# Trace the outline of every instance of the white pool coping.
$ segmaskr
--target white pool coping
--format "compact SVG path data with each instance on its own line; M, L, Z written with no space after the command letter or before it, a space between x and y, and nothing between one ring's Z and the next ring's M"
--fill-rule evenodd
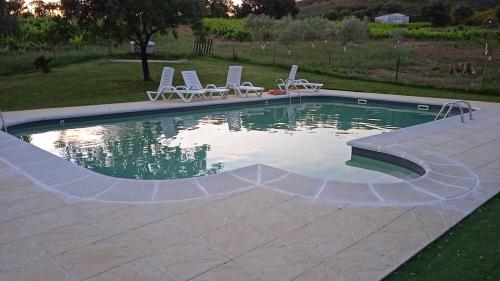
M106 202L136 203L175 202L230 194L255 187L262 186L281 192L322 201L342 203L363 206L414 206L437 203L462 197L475 190L480 184L478 176L467 166L446 156L433 152L406 146L402 142L462 125L458 116L423 124L348 142L351 146L395 156L412 162L425 169L425 174L419 178L395 183L382 183L378 184L364 183L355 184L351 183L310 177L285 171L262 164L258 164L210 176L173 180L141 180L116 178L97 173L63 159L8 134L0 133L0 159L44 189L58 194L68 201L88 200ZM227 104L287 98L267 95L260 98L255 97L206 100L189 103L175 102L138 102L9 112L5 113L6 124L10 126L38 121L134 112L198 107L213 104ZM318 94L300 94L305 96L356 97L362 99L434 105L440 105L446 100L431 100L423 98L323 90ZM475 116L481 113L477 110Z

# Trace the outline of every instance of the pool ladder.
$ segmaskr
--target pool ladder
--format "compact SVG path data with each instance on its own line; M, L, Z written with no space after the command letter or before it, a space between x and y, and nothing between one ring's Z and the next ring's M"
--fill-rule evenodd
M5 130L3 131L8 132L7 129L7 125L4 118L3 114L1 110L1 107L0 110L0 119L1 125L0 130Z
M453 109L453 108L458 107L460 112L461 120L462 123L465 123L464 112L464 104L468 110L470 120L474 120L472 114L472 107L470 102L463 100L456 100L454 101L448 102L443 105L440 110L438 114L436 115L435 120L439 120L441 116L444 112L444 114L441 119L447 118Z

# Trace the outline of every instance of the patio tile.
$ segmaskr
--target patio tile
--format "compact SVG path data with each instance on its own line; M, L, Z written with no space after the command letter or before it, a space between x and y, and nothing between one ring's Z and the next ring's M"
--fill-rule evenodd
M288 200L293 197L286 194L263 188L255 188L224 199L214 203L212 205L217 211L230 217L230 218L237 219L256 212L263 209L277 205L284 201Z
M290 215L300 219L306 222L311 222L336 211L346 205L327 202L329 203L322 202L318 200L299 197L287 201L275 207L275 208L284 212Z
M5 222L14 219L14 216L8 211L9 209L9 205L6 203L0 203L0 222Z
M389 203L395 205L401 205L418 204L422 202L436 202L441 200L436 197L416 190L409 184L405 182L395 182L397 183L373 184L372 185L374 189L384 200L384 202Z
M31 234L34 234L50 230L59 227L66 225L72 224L82 219L83 217L82 211L72 206L64 206L44 212L33 214L35 215L26 216L18 219L18 221L27 232Z
M409 181L410 184L418 189L425 191L441 198L451 198L462 194L466 192L463 188L460 188L430 180L430 179L426 177L422 177L417 179Z
M129 262L139 257L139 254L132 250L132 249L125 240L114 237L96 243L83 246L66 252L56 257L64 264L64 266L72 271L75 276L79 279L85 279L106 271Z
M193 236L182 229L178 226L177 222L171 219L167 219L162 221L150 224L131 231L120 234L114 237L125 242L136 252L142 255L148 255L188 239Z
M271 182L266 183L266 185L274 189L276 189L290 193L295 194L306 196L313 196L317 194L321 187L324 181L322 180L295 174L289 174L288 176L284 177L279 180Z
M101 228L88 222L79 221L75 223L50 230L36 235L37 240L53 255L59 254L66 251L103 239L107 236L107 232Z
M254 224L258 227L267 232L272 234L276 237L280 236L293 230L301 227L307 224L307 222L297 218L289 215L279 210L275 209L266 209L244 219L248 222Z
M279 242L274 242L258 248L234 260L236 263L241 264L250 270L259 274L263 275L264 280L273 280L277 281L282 280L290 280L299 275L308 269L320 262L319 258L312 256L308 253Z
M119 180L115 178L109 177L94 173L90 173L90 176L76 182L72 182L54 187L54 189L58 190L65 193L73 196L85 198L89 198L94 196L104 191L110 187Z
M261 169L261 183L264 183L275 180L288 174L289 172L266 165L260 165Z
M23 266L24 265L49 257L48 253L33 239L29 238L26 238L3 244L0 245L0 274Z
M190 280L193 281L252 281L263 280L253 274L248 272L248 271L238 264L234 262L228 262L198 276Z
M8 166L2 166L0 169L0 178L6 178L15 176L20 174L15 170L13 169Z
M90 170L74 164L68 162L65 169L57 170L53 171L46 167L52 167L50 166L45 166L48 172L34 176L38 181L50 187L63 184L64 183L69 183L89 175L91 174Z
M119 233L133 229L153 222L162 218L161 213L156 213L151 210L146 209L135 206L131 206L124 208L117 209L106 213L100 216L95 216L85 217L85 221L98 226L105 230L110 235Z
M59 265L54 261L52 257L47 257L42 259L23 264L23 265L14 269L4 272L0 272L0 280L11 281L40 281L44 280L57 281L74 281L74 280L70 273L66 271Z
M154 189L155 181L138 181L134 180L120 179L118 183L111 189L95 198L99 200L110 201L139 202L150 202L153 194Z
M82 211L84 217L88 219L96 219L109 213L122 209L133 206L132 204L118 203L108 203L96 201L79 201L81 202L76 202L71 205L79 209Z
M198 238L194 238L167 248L147 258L150 262L162 270L167 272L167 274L175 280L187 280L228 261L230 259L222 255L212 249L205 244L204 241Z
M448 184L456 186L467 189L472 189L476 184L476 179L471 177L467 178L452 177L435 173L431 171L427 173L427 177L431 179L439 182Z
M37 196L43 194L40 190L33 188L33 183L29 180L24 177L20 177L16 176L17 177L11 177L2 179L2 184L0 187L0 192L1 194L0 199L0 203L11 203L15 201L29 198Z
M182 200L196 198L204 197L205 193L201 190L197 183L195 179L181 179L177 180L159 181L158 185L158 189L154 197L154 201L165 201Z
M153 281L167 281L164 273L149 263L142 259L129 263L123 265L113 269L100 274L89 279L86 281Z
M490 168L486 166L484 166L475 170L476 173L479 177L480 182L488 184L489 183L500 183L500 171L495 169Z
M197 179L199 182L205 189L209 194L213 194L228 193L253 186L255 184L245 181L241 180L235 177L228 172L224 172L213 176L208 176L198 177Z
M27 235L21 227L14 221L9 221L11 222L0 223L0 244L1 244L23 238L23 237L28 236Z
M311 224L291 232L282 237L277 240L278 241L291 246L303 252L307 252L312 256L314 256L323 260L334 255L345 247L350 244L338 234L332 233L326 230L318 224Z
M12 215L14 217L19 217L33 214L38 213L66 205L64 202L55 195L50 193L43 193L39 196L33 197L26 199L17 201L13 203L9 206L8 210Z
M408 208L377 207L372 208L366 207L345 207L313 223L313 225L317 225L321 228L334 234L338 234L342 239L350 243L356 242L377 230L385 226L385 225L401 215L408 210Z
M460 177L464 177L466 178L471 176L471 171L462 166L450 165L438 165L427 163L431 171L446 175Z
M231 172L237 176L245 179L249 181L254 182L254 184L258 184L259 177L258 173L262 170L259 166L260 165L252 165L250 166L238 169L231 171Z
M368 185L363 183L350 183L344 182L328 181L325 186L320 195L319 193L318 199L331 201L344 202L353 202L363 204L377 204L381 202L376 195L372 193Z
M242 219L203 235L202 238L209 246L228 256L233 258L245 253L273 239L273 235L258 227L254 221L249 221L245 219Z
M176 226L178 228L186 233L190 235L196 235L204 233L225 225L233 221L233 219L225 215L218 212L216 208L210 205L209 205L172 217L172 220Z

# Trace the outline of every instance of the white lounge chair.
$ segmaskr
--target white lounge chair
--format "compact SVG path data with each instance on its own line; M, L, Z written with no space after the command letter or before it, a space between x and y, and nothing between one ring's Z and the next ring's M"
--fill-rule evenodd
M306 90L309 91L318 92L323 86L323 84L319 83L312 83L308 81L305 79L296 79L296 75L298 67L297 65L292 65L291 70L289 76L286 80L281 79L277 79L277 81L278 87L282 90L289 91L287 90L293 89L298 90L299 86Z
M247 97L249 93L255 93L259 97L261 97L264 91L264 87L256 87L250 82L245 82L241 83L241 79L243 67L241 66L229 66L228 74L227 77L226 88L233 89L239 96L243 97Z
M217 87L217 86L213 84L209 84L204 88L201 83L196 72L197 71L182 71L182 76L187 89L195 91L204 91L209 94L210 99L214 93L221 95L223 99L227 98L228 93L229 89L225 87Z
M201 97L205 95L205 91L193 90L189 90L184 86L180 86L176 87L172 86L175 69L170 67L164 67L163 70L159 86L157 91L148 91L146 92L148 96L151 101L157 101L160 97L164 100L170 99L174 94L178 95L184 102L190 102L193 96L197 95ZM168 93L168 98L164 96Z

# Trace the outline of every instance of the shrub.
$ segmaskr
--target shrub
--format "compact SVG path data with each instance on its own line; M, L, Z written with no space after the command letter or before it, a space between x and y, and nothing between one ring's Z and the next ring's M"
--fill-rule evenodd
M422 8L422 16L427 19L431 22L433 26L445 26L449 24L450 20L450 7L442 1L438 1L431 4Z
M50 58L46 59L44 55L37 57L34 62L34 65L36 69L42 69L43 74L44 73L46 73L50 72L50 70L49 63L53 60Z
M245 22L245 26L249 31L251 35L253 40L261 42L265 47L265 42L273 39L273 32L275 21L270 17L266 15L255 15L251 14L246 18Z
M241 19L212 18L206 18L203 22L217 37L221 37L227 40L231 40L244 41L251 39L251 35L249 31L245 26L245 21Z
M337 28L336 32L336 36L343 46L346 52L346 45L350 42L355 42L367 39L371 36L370 28L369 27L367 21L362 21L355 17L350 17L345 19L341 22Z

